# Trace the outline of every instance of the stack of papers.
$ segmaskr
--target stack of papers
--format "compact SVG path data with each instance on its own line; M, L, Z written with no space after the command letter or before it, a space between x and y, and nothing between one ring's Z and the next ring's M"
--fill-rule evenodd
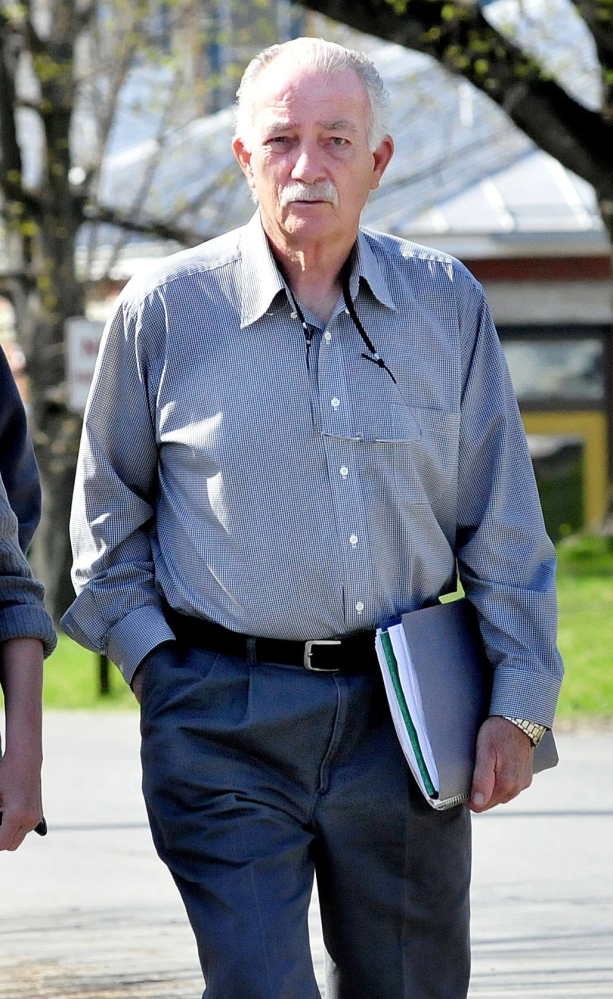
M421 694L413 666L402 623L398 621L377 630L375 645L393 721L399 741L412 773L426 798L438 798L440 787L438 772L427 731Z
M422 699L418 681L415 674L402 622L398 621L377 630L375 644L394 725L402 748L411 770L424 796L429 799L438 799L440 790L439 775L427 732Z

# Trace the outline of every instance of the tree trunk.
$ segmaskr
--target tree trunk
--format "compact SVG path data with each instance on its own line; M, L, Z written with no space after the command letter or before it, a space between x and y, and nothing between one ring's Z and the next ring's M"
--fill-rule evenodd
M47 606L56 623L75 597L70 578L72 559L69 537L69 518L80 432L80 420L75 414L69 413L64 406L47 406L39 410L39 417L35 422L40 426L44 426L44 431L35 429L35 441L43 491L43 509L41 521L34 543L33 559L38 574L47 587Z
M42 274L38 276L37 289L28 296L20 332L26 358L26 371L30 379L31 427L43 487L43 512L40 526L34 540L33 561L37 572L47 588L48 609L57 622L74 598L70 577L71 556L68 525L81 426L80 417L68 409L64 335L65 319L84 313L84 290L74 273L74 251L78 220L69 229L66 212L58 211L56 218L46 220L41 241Z

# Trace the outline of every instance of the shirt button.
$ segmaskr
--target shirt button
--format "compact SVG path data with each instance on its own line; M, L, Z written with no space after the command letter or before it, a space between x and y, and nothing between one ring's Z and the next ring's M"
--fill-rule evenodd
M296 319L297 317L297 313L296 311L292 311L290 314L290 316L292 319Z
M327 342L331 340L332 335L329 330L326 330L323 335L323 339Z
M364 609L364 604L362 601L358 601L355 605L355 609L358 614L362 613Z
M348 477L349 469L345 466L341 466L339 470L340 475L344 478Z
M333 397L331 401L331 404L334 409L337 409L340 405L340 401L337 397Z
M349 538L350 544L353 546L357 545L358 541L359 540L357 535L356 534L352 534Z
M345 308L344 311L346 315L350 315L349 309L347 308Z

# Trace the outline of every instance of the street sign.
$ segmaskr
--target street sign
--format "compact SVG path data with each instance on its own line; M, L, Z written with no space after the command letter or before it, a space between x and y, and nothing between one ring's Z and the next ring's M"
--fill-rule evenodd
M70 409L82 414L84 411L93 375L102 333L105 325L102 321L90 320L85 317L74 317L67 320L65 324L65 334L68 389L68 405Z

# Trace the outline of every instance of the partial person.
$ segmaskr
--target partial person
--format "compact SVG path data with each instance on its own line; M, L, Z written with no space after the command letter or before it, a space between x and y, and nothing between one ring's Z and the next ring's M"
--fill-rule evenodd
M33 578L25 553L40 516L40 489L37 467L27 430L25 412L5 355L0 348L0 683L4 697L6 745L0 763L0 850L16 850L30 830L45 831L41 795L42 735L42 672L44 655L50 655L57 643L52 621L43 606L44 590L41 584Z
M106 330L86 415L72 519L76 600L63 622L71 637L117 662L141 703L143 786L155 845L179 887L197 939L208 999L316 999L319 995L309 951L307 913L315 873L328 957L326 999L464 999L469 975L470 813L462 806L438 813L421 798L395 737L374 651L374 628L394 616L434 602L454 585L456 567L477 614L495 680L489 715L480 732L470 807L478 813L515 797L531 781L533 742L552 723L562 670L555 644L554 550L545 532L527 446L503 355L480 285L449 255L359 226L362 209L390 163L394 145L387 128L388 98L376 69L364 55L321 40L299 39L265 51L248 66L239 89L234 151L259 207L247 226L172 257L125 288Z

